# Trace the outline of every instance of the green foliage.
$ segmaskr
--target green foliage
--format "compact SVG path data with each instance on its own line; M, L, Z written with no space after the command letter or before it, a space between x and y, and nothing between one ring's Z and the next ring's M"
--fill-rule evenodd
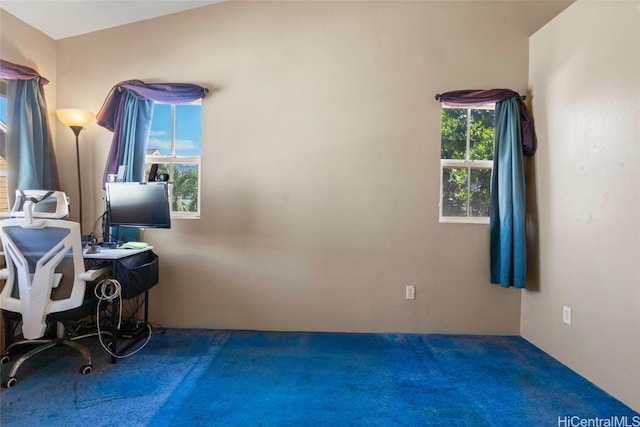
M467 109L442 108L441 119L441 159L465 159L467 124Z
M182 168L178 165L174 165L173 170L173 179L174 183L173 192L172 210L179 212L194 212L197 210L198 194L198 171L194 168Z
M471 211L469 216L476 217L484 217L489 216L490 200L491 169L477 168L470 168L471 179L469 203Z
M467 216L467 168L443 168L443 175L442 179L443 185L443 190L442 211L443 216Z
M169 174L171 186L171 208L173 212L196 212L198 207L198 170L194 165L184 164L179 164L159 163L157 173L165 173ZM148 175L151 164L146 164L146 175Z
M471 110L470 137L470 147L469 160L492 160L494 147L494 123L495 117L494 110Z

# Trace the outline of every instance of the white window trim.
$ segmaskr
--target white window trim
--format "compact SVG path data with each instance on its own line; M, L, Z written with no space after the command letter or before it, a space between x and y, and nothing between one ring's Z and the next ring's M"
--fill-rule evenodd
M181 156L173 154L167 155L145 155L145 163L167 164L173 166L174 163L187 163L197 165L198 174L197 191L198 200L196 212L181 212L170 210L171 219L200 219L201 207L201 170L201 156ZM176 104L167 103L163 103L171 106L171 140L172 152L175 152L175 144L176 140L175 129ZM170 201L174 200L171 193L173 189L173 181L169 180ZM201 104L201 99L187 104Z
M469 170L474 168L483 169L489 169L493 172L493 160L474 160L468 159L470 150L470 133L467 131L466 139L465 159L440 159L439 198L439 223L455 223L478 224L489 224L490 220L489 216L483 217L465 216L467 217L457 216L443 216L443 171L445 167L456 168L464 168ZM491 110L495 110L495 103L480 106L470 107L454 107L443 105L442 108L450 108L472 110L482 109ZM467 130L470 130L470 125L471 115L467 113ZM467 194L471 194L470 186L471 182L469 178L467 181Z

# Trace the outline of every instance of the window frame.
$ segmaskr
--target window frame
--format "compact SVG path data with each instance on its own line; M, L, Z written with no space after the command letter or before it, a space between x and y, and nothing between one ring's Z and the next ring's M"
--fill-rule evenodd
M172 219L199 219L201 214L201 189L202 179L201 175L202 169L201 165L202 153L202 148L200 144L200 156L192 156L176 155L176 104L156 102L156 104L171 105L171 133L170 138L171 150L171 154L166 155L158 154L145 154L145 165L156 164L159 166L166 165L168 170L172 171L170 175L169 186L170 214ZM177 211L173 210L173 192L175 184L173 170L175 164L188 164L197 166L197 202L195 211ZM187 104L202 105L200 100L198 100Z
M488 103L478 106L469 107L461 106L447 106L443 104L439 112L442 114L442 109L463 109L467 110L466 142L464 159L446 159L440 158L439 195L439 223L489 224L490 216L470 216L471 184L471 169L489 169L493 175L493 160L476 160L470 159L471 139L471 110L495 110L495 103ZM467 216L443 216L443 208L444 182L443 178L445 168L467 169ZM440 148L442 151L442 119L441 117L440 144ZM495 131L495 121L494 123L494 133Z

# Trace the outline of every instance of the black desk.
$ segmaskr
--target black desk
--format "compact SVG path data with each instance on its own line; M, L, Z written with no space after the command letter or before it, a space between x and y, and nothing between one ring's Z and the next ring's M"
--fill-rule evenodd
M111 277L117 279L120 275L118 269L124 267L120 264L137 255L152 251L153 246L148 246L142 249L116 249L100 248L99 252L83 255L85 260L90 261L112 262L112 266ZM134 339L121 349L117 349L118 329L118 318L117 314L121 308L120 300L117 298L111 299L112 309L112 336L110 344L111 358L111 363L115 364L119 356L123 354L142 337L142 335ZM121 294L123 299L130 299L144 293L144 327L148 330L148 288L156 284L157 280L147 286L133 286L126 280L118 280L122 286ZM157 279L157 257L156 260L156 274L155 278Z

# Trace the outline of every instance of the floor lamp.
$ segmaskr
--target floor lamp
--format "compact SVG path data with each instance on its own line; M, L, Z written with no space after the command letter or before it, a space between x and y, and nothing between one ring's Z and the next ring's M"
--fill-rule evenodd
M82 212L82 190L80 164L79 143L79 137L80 131L93 121L94 117L93 113L78 109L58 109L56 112L58 118L62 123L71 128L75 136L76 150L77 176L79 195L79 219L81 234L83 221Z

